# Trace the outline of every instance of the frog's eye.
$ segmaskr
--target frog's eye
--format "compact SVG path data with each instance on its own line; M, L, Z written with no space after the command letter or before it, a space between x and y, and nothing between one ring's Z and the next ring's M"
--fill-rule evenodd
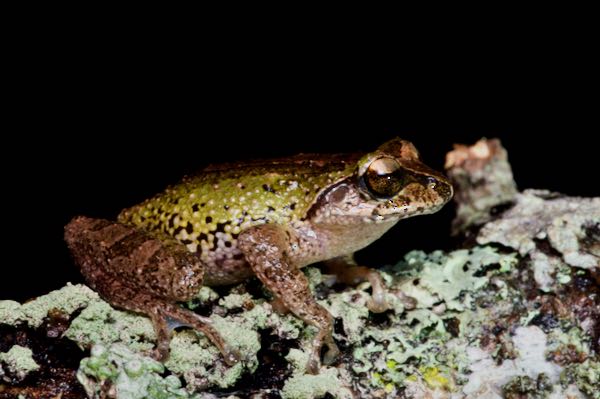
M370 165L363 176L363 180L366 187L372 195L378 198L389 198L394 196L401 190L404 185L404 175L403 170L398 161L393 158L389 158L385 157L374 160Z

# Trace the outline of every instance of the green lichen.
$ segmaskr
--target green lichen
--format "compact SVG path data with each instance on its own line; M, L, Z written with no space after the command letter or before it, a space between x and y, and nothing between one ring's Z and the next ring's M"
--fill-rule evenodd
M473 376L485 382L486 370L496 370L514 383L505 385L506 392L516 392L524 386L515 378L524 373L510 364L514 363L525 369L544 365L534 376L551 369L554 384L561 369L543 356L566 349L590 356L589 335L572 321L561 320L557 327L547 331L530 324L543 312L525 300L525 295L514 282L520 272L516 265L518 257L515 253L502 253L492 247L476 247L447 253L438 251L428 254L418 251L409 252L399 264L388 267L382 273L388 287L388 301L394 307L379 316L368 311L368 283L329 293L320 302L337 320L334 337L346 353L352 353L336 369L323 366L318 376L306 375L305 369L316 330L291 314L281 315L275 312L265 298L249 295L241 284L220 298L214 290L205 290L191 305L211 306L213 310L210 318L229 346L240 352L242 360L233 366L227 365L218 349L202 333L183 327L173 333L169 360L159 367L148 355L154 347L155 334L149 318L116 310L97 298L77 299L65 289L72 299L58 305L64 311L81 310L64 335L84 348L102 342L81 365L79 377L89 392L97 392L102 383L128 398L210 398L199 391L231 388L244 376L256 372L262 336L268 331L275 339L294 340L285 358L289 366L290 374L280 394L285 398L317 398L329 394L337 398L351 397L349 386L362 397L397 397L402 390L407 397L422 397L436 391L460 395L464 386L476 393L478 385L469 381ZM41 306L43 300L26 315L23 310L24 306L12 301L0 301L0 315L4 323L13 325L42 319L53 306ZM597 358L592 357L587 363L592 369L569 366L563 377L570 388L593 393L597 378ZM516 341L520 336L501 322L508 319L513 320L514 326L529 326L535 342L545 341L532 364L517 357L527 346ZM320 285L325 277L314 267L306 271L313 286ZM485 355L478 369L474 369L473 353ZM406 296L414 298L414 306L404 307ZM498 325L503 329L490 335Z
M124 399L199 399L199 395L191 395L186 389L182 388L180 380L174 375L164 377L160 376L164 371L164 367L161 363L132 351L122 344L116 344L108 346L97 345L92 348L91 356L82 360L76 376L85 389L89 397L104 397L100 395L108 386L114 397Z
M175 334L171 342L169 360L165 363L165 367L174 374L183 376L189 390L194 391L203 390L211 386L217 386L223 388L233 385L245 370L243 364L239 363L231 367L225 365L217 348L203 335L192 330L185 330Z
M547 333L548 341L548 353L557 353L561 352L580 353L584 358L590 351L590 338L581 328L575 327L566 327L562 329L556 328Z
M310 355L307 351L303 351L295 348L291 348L288 353L288 354L285 358L292 367L293 373L301 375L305 373L306 368Z
M322 305L331 313L333 317L339 318L343 321L344 335L334 334L335 338L349 341L351 343L356 343L360 341L369 315L369 311L366 306L369 296L368 294L362 291L354 291L348 292L336 293L329 295L327 299L319 302Z
M66 286L22 305L22 310L28 324L32 327L39 327L50 310L57 310L65 314L69 315L80 309L85 308L89 303L100 300L98 294L93 291L85 285L75 285L67 284Z
M515 254L502 254L489 247L476 247L470 250L459 250L447 254L437 251L429 255L419 251L414 251L406 255L405 260L394 267L387 268L386 272L393 276L392 289L396 287L405 294L416 299L416 308L403 312L402 308L389 315L385 326L369 326L368 317L361 317L356 324L357 333L349 341L354 344L352 370L358 374L367 372L370 376L368 382L372 388L382 389L387 395L406 385L406 381L420 381L426 389L454 391L459 383L466 381L469 361L466 355L467 335L481 330L480 321L486 317L482 314L473 312L477 298L489 296L485 291L490 284L491 277L506 274L512 270L517 261ZM502 289L498 295L508 301L512 299L510 290L506 285L498 284ZM338 312L340 317L347 323L342 312ZM457 325L449 331L447 325ZM511 311L513 307L507 306L507 311ZM456 333L462 340L455 338Z
M449 309L461 311L470 305L470 300L458 300L460 293L477 291L489 282L489 278L485 276L478 276L481 270L488 266L498 264L499 268L498 272L507 272L517 261L515 254L507 255L499 254L496 250L490 247L477 247L472 250L459 250L449 253L443 262L423 260L423 255L412 252L406 255L404 262L410 264L421 263L420 273L410 281L401 285L406 288L407 295L416 294L415 298L419 301L419 306L428 307L442 299ZM409 289L410 283L429 292L415 293L416 289ZM415 279L418 279L419 283L415 285ZM403 263L398 266L402 267Z
M211 302L216 301L220 296L211 288L206 286L202 286L192 300L189 300L186 304L187 308L194 309L201 305L207 304Z
M552 385L545 374L542 373L535 379L528 376L517 376L513 378L502 387L504 398L509 399L521 399L525 397L529 399L545 399L552 390Z
M328 393L339 399L348 399L353 398L351 391L347 388L343 386L339 379L338 371L334 368L322 369L319 375L295 375L286 381L281 393L282 399L310 399L322 397Z
M257 329L257 325L261 321L257 316L257 320L253 320L251 314L263 314L260 312L251 312L247 313L243 319L239 317L225 318L217 316L213 316L214 326L225 340L227 342L238 350L248 369L252 371L257 367L258 363L256 355L260 349L260 338Z
M137 351L149 351L153 348L156 335L150 319L132 313L115 310L105 302L101 301L97 301L91 303L72 321L68 330L66 331L65 336L78 343L80 347L85 348L89 347L93 344L101 344L108 345L112 343L120 342Z
M565 285L571 282L572 281L571 272L571 268L567 265L563 263L559 266L559 267L555 276L556 280L559 284Z
M238 294L234 293L228 295L224 297L219 300L219 305L220 305L229 310L238 308L242 308L245 304L252 303L252 297L246 293L242 294Z
M321 272L318 268L314 267L307 267L303 269L303 271L307 278L309 283L309 286L311 290L311 292L315 292L315 287L323 282L323 276Z
M32 351L28 348L17 345L13 345L8 352L0 353L0 377L6 374L10 375L10 377L20 381L24 379L29 373L39 369L40 366L34 361Z
M189 370L203 368L205 369L216 362L219 356L219 352L217 348L210 344L209 340L204 335L188 329L174 334L170 344L170 355L168 360L165 364L166 368L175 373L182 374Z
M93 291L84 285L73 285L69 283L64 287L19 306L13 301L0 301L0 323L12 325L19 323L25 323L34 328L38 328L51 310L58 311L69 316L76 311L85 307L90 303L99 300L98 294Z
M564 384L574 384L583 392L584 392L594 399L600 399L600 361L588 359L582 363L569 365L565 369L561 376L561 381Z
M257 354L261 347L258 331L265 329L271 329L274 333L289 337L298 337L299 333L298 322L291 316L280 316L272 312L271 306L263 301L255 301L248 295L229 294L225 299L224 303L236 303L239 298L244 298L244 302L252 302L252 309L242 313L225 316L211 315L214 326L220 333L229 346L237 350L242 361L230 367L225 364L219 351L204 335L188 329L175 333L170 346L170 359L164 364L168 370L183 377L188 385L188 389L199 390L214 386L225 388L234 385L244 373L252 373L258 365Z
M24 319L24 316L21 310L21 304L15 301L9 300L2 300L0 303L0 324L5 324L14 326Z

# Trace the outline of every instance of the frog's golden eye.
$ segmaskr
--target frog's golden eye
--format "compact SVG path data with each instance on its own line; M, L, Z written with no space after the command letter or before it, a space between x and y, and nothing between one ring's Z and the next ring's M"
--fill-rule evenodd
M401 190L404 185L404 175L403 170L398 161L393 158L384 157L374 160L369 166L363 176L363 180L366 187L372 195L378 198L389 198L394 196Z

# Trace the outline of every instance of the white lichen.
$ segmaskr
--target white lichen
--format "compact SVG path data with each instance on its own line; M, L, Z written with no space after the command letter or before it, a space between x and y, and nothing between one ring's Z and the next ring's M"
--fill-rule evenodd
M282 399L310 399L322 397L328 393L339 399L350 399L354 398L349 388L343 386L339 378L338 370L334 368L322 369L318 375L296 375L287 380L281 392Z
M543 373L549 378L551 383L556 383L559 379L562 367L546 360L547 341L545 333L535 326L517 328L512 339L514 345L518 352L518 358L510 360L505 360L499 366L491 354L477 347L468 347L467 352L471 363L469 381L461 390L469 397L485 397L502 399L502 387L514 377L525 375L534 378Z
M547 240L551 247L562 255L563 261L571 266L585 268L599 267L600 263L600 257L596 254L590 253L582 249L581 243L585 236L585 227L591 225L596 225L600 223L600 198L584 198L557 196L547 191L539 190L526 190L516 196L516 204L503 214L501 218L485 224L477 236L477 242L481 244L498 243L515 249L523 256L534 253L537 249L536 240Z

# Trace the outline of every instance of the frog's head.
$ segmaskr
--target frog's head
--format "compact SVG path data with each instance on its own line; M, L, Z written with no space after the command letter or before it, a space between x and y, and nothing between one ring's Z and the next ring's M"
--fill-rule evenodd
M372 206L372 216L376 219L396 218L400 219L423 214L428 214L436 212L452 198L453 190L452 185L444 175L428 167L420 161L418 152L412 143L396 138L385 143L375 151L368 154L359 160L357 171L357 184L363 196Z
M331 217L340 222L339 217L359 217L365 222L376 222L395 221L414 216L435 213L452 198L453 190L451 183L444 175L428 167L420 161L418 152L412 143L396 138L383 144L375 151L367 154L359 159L352 175L332 185L322 198L320 216Z

